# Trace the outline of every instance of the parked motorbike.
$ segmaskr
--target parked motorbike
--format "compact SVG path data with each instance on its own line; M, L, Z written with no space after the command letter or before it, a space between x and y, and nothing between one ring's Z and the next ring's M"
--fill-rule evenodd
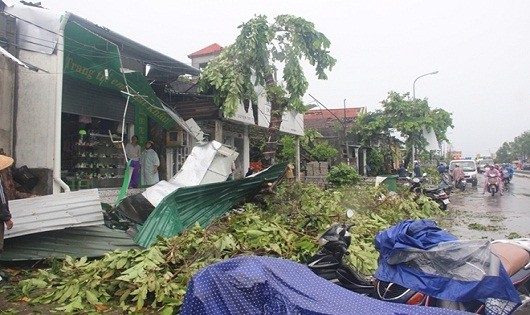
M495 174L489 174L487 178L487 190L493 197L498 191L499 193L499 188L498 176Z
M453 187L453 185L450 177L447 173L443 173L442 175L441 173L441 180L439 184L439 187L443 189L447 194L448 195L450 195L452 191Z
M382 281L375 278L368 278L358 272L350 266L344 263L343 258L348 252L348 248L351 243L351 236L349 230L354 224L341 223L332 226L321 235L319 242L322 247L308 262L308 267L317 275L351 291L389 302L413 305L463 310L484 315L485 309L484 301L470 301L463 303L441 300L427 295L423 293L394 283ZM492 241L491 250L500 259L514 286L524 302L518 309L526 308L530 302L530 239L520 239L523 241L511 240ZM348 218L354 213L349 211ZM443 265L445 262L439 261Z
M348 254L348 249L351 243L351 236L349 231L353 224L340 223L332 226L323 233L319 240L319 244L323 247L307 262L308 267L316 274L323 278L354 292L365 295L372 295L374 288L371 279L362 275L349 265L345 264L343 260L344 255ZM353 211L349 210L347 216L349 218L353 216Z
M490 248L492 253L499 258L507 273L513 285L519 294L523 303L517 309L522 309L527 310L530 304L530 239L521 239L519 240L501 240L492 242ZM488 314L484 300L472 300L465 302L457 302L438 299L436 298L395 283L387 282L376 279L374 284L375 290L373 297L385 301L404 304L455 309L478 314ZM489 314L509 314L505 310L508 306L503 306L502 312L494 312Z
M430 199L434 201L439 205L440 209L445 210L447 209L447 205L450 203L449 196L445 190L443 189L443 185L433 186L428 186L423 183L427 180L427 175L425 172L422 177L406 178L410 181L410 186L409 191L418 194L423 194Z

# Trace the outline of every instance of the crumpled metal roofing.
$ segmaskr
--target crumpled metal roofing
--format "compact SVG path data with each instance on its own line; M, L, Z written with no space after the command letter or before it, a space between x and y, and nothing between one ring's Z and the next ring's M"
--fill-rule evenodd
M75 258L86 257L92 258L104 256L107 253L116 250L126 250L134 248L140 248L133 241L130 235L123 231L111 229L104 225L97 226L77 227L22 236L5 240L4 251L0 257L0 261L13 261L40 260L48 258L63 258L67 255Z
M273 166L251 177L235 180L196 186L180 188L164 198L153 211L140 229L134 240L140 246L147 247L153 244L158 236L169 237L179 234L185 229L191 227L197 222L204 227L210 224L216 219L249 196L255 195L263 188L264 184L277 180L285 171L287 163L280 163Z
M5 231L5 239L47 231L64 229L69 227L82 226L89 226L100 225L104 223L104 218L99 195L97 189L90 189L63 193L9 201L9 206L14 224L13 229Z

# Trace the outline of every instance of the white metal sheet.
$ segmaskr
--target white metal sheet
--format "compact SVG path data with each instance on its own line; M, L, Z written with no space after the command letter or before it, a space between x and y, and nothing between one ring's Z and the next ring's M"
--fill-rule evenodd
M58 230L70 227L100 225L104 223L100 199L97 189L90 189L43 196L38 197L14 200L8 202L14 225L11 230L6 230L5 238L8 238L37 233L47 231Z

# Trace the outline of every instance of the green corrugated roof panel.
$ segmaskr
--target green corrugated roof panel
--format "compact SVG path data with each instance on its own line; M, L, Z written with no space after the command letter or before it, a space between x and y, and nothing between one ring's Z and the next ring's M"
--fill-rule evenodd
M123 231L110 229L104 225L97 225L99 226L75 227L54 231L49 231L16 237L5 240L4 251L0 257L0 261L11 261L40 260L48 258L64 258L66 255L77 258L86 256L91 258L104 256L108 252L113 251L117 249L124 250L135 248L140 248L133 241L130 235Z
M257 194L264 183L276 180L286 169L286 162L272 166L265 171L254 176L236 180L196 186L179 188L171 194L165 197L153 211L140 229L134 240L140 246L147 247L153 244L158 236L169 237L179 234L185 229L191 227L197 222L203 227L207 226L234 206L241 202L243 198Z

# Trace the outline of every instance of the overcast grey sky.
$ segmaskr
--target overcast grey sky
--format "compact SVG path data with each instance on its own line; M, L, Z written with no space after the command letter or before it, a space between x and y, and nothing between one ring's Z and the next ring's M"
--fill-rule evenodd
M267 15L270 20L278 14L293 14L309 20L332 41L331 53L338 61L327 81L318 81L310 71L306 73L310 83L308 92L329 108L341 108L345 102L347 107L367 107L369 111L381 108L380 103L392 91L412 93L414 79L423 74L438 70L439 74L423 77L416 82L416 98L428 98L431 109L441 108L453 114L454 129L447 131L454 150L462 150L465 156L485 155L495 151L506 141L510 141L530 128L530 61L530 1L524 0L489 1L485 0L440 0L436 1L414 0L357 1L353 0L304 1L204 0L183 1L93 0L41 0L43 6L58 11L69 11L183 62L190 63L187 55L214 43L224 46L231 44L238 33L237 26L258 14ZM304 99L308 104L314 101L307 95Z

